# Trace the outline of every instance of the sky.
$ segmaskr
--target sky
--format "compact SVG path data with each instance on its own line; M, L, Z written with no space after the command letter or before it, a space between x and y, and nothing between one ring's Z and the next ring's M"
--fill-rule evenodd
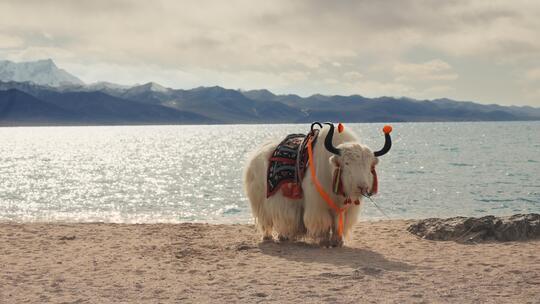
M51 58L57 65L87 82L106 81L129 85L153 81L169 87L189 89L194 87L218 85L234 89L268 89L275 93L289 93L304 96L315 94L409 97L419 99L447 98L484 103L540 106L540 1L505 0L423 1L410 0L394 1L297 0L157 1L98 0L90 1L64 0L0 0L0 59L23 61Z

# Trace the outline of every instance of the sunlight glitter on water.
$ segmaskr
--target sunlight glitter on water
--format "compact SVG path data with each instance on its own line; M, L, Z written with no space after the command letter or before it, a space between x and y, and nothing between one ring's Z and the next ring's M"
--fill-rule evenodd
M306 133L309 125L161 126L55 127L0 128L0 221L54 221L87 222L91 221L139 223L196 221L218 223L251 222L250 208L242 189L242 170L248 153L269 138L280 139L290 133ZM392 152L382 158L379 166L380 192L374 199L391 218L415 218L435 216L506 214L521 212L540 212L540 123L536 122L498 123L416 123L394 124ZM382 145L381 124L345 124L358 134L362 142L375 149ZM364 219L384 218L380 212L366 201L362 210Z

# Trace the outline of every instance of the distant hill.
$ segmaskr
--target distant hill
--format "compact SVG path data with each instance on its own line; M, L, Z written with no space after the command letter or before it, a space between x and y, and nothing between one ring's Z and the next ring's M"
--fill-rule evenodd
M202 87L189 90L175 90L171 89L163 90L155 90L148 84L144 85L131 88L120 94L121 97L149 104L158 104L181 110L189 111L195 113L206 116L210 118L228 123L268 123L291 122L295 121L303 115L300 110L279 102L254 100L247 97L239 91L221 88L222 87Z
M13 89L5 91L0 91L0 125L51 125L67 123L75 123L77 120L77 116L73 113L65 109L38 99L26 93Z
M389 97L367 98L359 95L345 96L327 96L318 94L303 98L297 95L277 95L267 90L253 90L249 91L233 90L220 87L203 87L187 90L167 88L153 82L129 87L103 82L87 85L75 81L71 83L48 82L47 84L38 84L35 80L29 81L0 81L0 125L79 124L189 124L244 123L302 123L314 121L369 122L468 121L489 121L540 120L540 108L508 106L486 105L470 102L461 102L448 99L422 100ZM6 75L6 71L2 70L0 64L0 75Z
M85 85L82 81L76 77L61 69L60 70L50 58L45 60L42 60L30 62L23 62L17 63L5 60L0 60L0 81L32 82L36 84L52 86L71 85Z
M22 88L33 88L25 92L18 89L0 90L0 125L106 125L139 124L214 124L221 122L198 114L159 105L150 105L115 97L98 91L88 92L63 92L26 85Z
M367 98L359 95L343 96L327 96L318 94L303 98L296 95L275 95L266 90L243 91L244 95L259 101L269 100L282 103L302 111L306 115L299 121L306 122L317 120L326 120L348 122L372 122L387 121L408 122L431 121L479 121L536 120L540 119L540 109L531 107L507 107L496 105L485 105L469 102L460 102L447 99L429 100L418 100L407 98L381 97L375 98Z

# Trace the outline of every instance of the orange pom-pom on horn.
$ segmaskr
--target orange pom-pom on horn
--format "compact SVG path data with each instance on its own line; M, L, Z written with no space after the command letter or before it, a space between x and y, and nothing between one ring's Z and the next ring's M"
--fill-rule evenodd
M341 133L344 131L344 127L342 123L339 123L338 126L338 132Z
M392 144L390 133L392 132L392 127L389 125L385 125L383 128L383 130L385 138L385 142L384 146L381 150L377 151L374 152L374 156L377 157L379 157L386 154L391 148Z

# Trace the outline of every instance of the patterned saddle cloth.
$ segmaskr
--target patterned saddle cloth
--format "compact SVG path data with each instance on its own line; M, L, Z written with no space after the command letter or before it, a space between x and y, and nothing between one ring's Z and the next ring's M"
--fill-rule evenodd
M307 135L301 134L289 134L276 148L270 158L267 174L267 197L271 196L281 189L283 196L294 199L301 199L303 196L301 185L308 165L308 160L307 145L309 138L313 137L313 144L315 143L319 130L315 129Z

